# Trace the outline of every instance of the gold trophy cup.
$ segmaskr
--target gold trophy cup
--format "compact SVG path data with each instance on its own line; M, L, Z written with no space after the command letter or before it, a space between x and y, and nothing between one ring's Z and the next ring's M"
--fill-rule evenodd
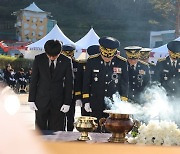
M98 124L97 124L93 121L98 119L97 118L88 116L80 116L82 117L78 117L75 123L74 122L75 127L81 134L81 136L77 139L80 141L84 141L91 140L90 136L89 136L88 132L91 132L95 130L96 128L97 130Z

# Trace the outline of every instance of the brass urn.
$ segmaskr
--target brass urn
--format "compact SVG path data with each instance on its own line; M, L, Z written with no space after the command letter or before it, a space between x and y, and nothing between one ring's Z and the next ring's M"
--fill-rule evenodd
M112 136L107 140L110 142L114 142L123 143L127 141L126 137L125 139L127 133L132 130L132 129L134 125L134 123L130 116L132 115L130 114L123 114L114 112L110 110L105 110L104 113L108 113L109 115L109 117L105 119L105 118L100 119L100 126L102 126L104 125L107 130L111 132L112 132Z
M97 120L97 118L88 116L80 116L82 117L78 117L76 122L74 124L76 129L80 132L81 132L81 135L78 139L78 140L83 141L91 140L91 138L88 133L89 132L91 132L95 130L96 128L97 130L98 124L96 124L94 120Z

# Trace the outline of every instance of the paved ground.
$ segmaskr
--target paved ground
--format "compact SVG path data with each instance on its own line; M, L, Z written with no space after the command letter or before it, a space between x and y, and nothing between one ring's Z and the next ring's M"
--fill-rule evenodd
M28 102L28 94L18 94L18 98L19 98L21 104L20 108L18 112L23 115L22 116L22 117L27 125L29 129L34 129L35 127L34 121L35 117L34 111L30 110L29 106L27 102ZM75 117L79 117L81 113L80 112L80 107L78 106L77 105L76 110Z

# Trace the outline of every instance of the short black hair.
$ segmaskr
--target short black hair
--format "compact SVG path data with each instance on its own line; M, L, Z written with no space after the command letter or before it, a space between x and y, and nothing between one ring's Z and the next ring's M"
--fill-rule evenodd
M62 42L58 40L48 40L45 44L44 46L45 52L47 55L52 56L56 56L61 52L62 48Z
M24 68L20 68L20 72L24 72Z

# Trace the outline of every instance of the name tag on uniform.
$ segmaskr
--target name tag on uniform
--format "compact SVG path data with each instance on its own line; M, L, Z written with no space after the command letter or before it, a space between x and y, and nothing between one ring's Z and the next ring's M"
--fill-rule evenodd
M153 74L154 74L154 71L151 71L148 73Z
M178 72L180 72L180 69L178 69Z
M113 72L118 74L122 73L122 69L118 67L113 67Z
M144 75L146 74L144 70L139 70L139 74Z
M162 71L168 73L170 71L168 70L164 70Z
M93 70L93 72L98 73L100 71L98 70Z
M73 72L77 72L77 68L73 68Z

